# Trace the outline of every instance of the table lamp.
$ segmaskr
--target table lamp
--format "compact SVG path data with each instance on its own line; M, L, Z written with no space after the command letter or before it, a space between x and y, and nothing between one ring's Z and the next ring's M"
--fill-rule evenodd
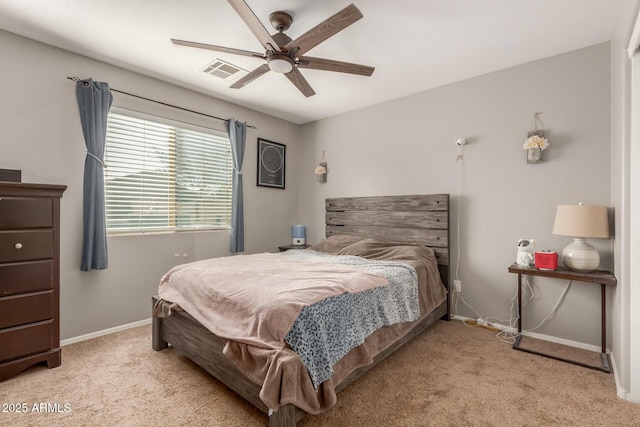
M568 269L580 272L588 272L598 269L600 262L600 256L594 247L587 243L586 238L609 238L608 209L604 206L592 206L580 204L576 205L558 205L552 234L574 237L574 241L565 247L562 253L563 263Z

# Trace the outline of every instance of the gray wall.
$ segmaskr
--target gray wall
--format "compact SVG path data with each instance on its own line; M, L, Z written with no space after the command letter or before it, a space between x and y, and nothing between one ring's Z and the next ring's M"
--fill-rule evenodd
M110 269L87 273L78 271L81 242L81 188L84 148L72 83L65 78L76 75L110 82L112 87L222 117L235 116L259 127L249 131L244 169L248 252L273 251L277 245L288 242L291 223L302 222L308 226L308 241L318 241L324 234L324 198L329 197L447 192L452 194L452 274L462 280L463 296L482 316L509 317L510 302L515 290L515 278L505 270L515 259L517 239L535 237L539 249L561 250L571 239L550 234L557 203L611 204L610 81L610 45L603 44L493 73L300 127L266 115L0 31L1 52L13 60L4 65L0 111L0 167L22 169L24 181L68 184L62 203L62 338L68 338L148 318L150 297L156 290L159 277L175 264L208 257L228 255L228 232L168 234L110 237ZM557 315L540 333L593 346L599 344L599 294L596 286L575 284ZM255 187L256 141L257 136L287 144L287 190ZM565 283L536 279L535 297L525 310L525 328L535 325L554 304ZM543 164L526 165L523 143L535 112L541 111L551 147L545 151ZM221 128L221 123L116 94L114 105ZM324 149L329 167L328 182L320 185L312 173ZM612 268L611 240L592 241L603 255L602 268ZM461 162L456 162L455 136L468 139ZM459 303L458 314L477 318L472 310Z
M368 108L312 123L303 126L300 166L300 221L307 225L309 242L315 242L324 236L324 201L326 197L435 193L450 193L452 197L452 275L462 280L463 298L483 317L494 316L508 320L517 277L507 272L508 265L515 261L517 239L536 238L539 249L561 250L572 239L551 234L557 204L579 203L611 206L610 79L610 46L606 43L485 75ZM575 282L555 318L536 332L596 347L600 339L599 287ZM534 327L553 306L566 283L558 281L535 279L535 297L524 309L524 328ZM540 112L551 147L544 152L544 163L528 165L522 147L535 112ZM612 241L592 239L603 258L601 268L612 269ZM328 183L316 183L313 171L324 149L328 166ZM462 161L456 162L455 137L467 138ZM457 314L470 317L479 316L460 302ZM458 173L460 177L460 198L458 194Z
M175 264L212 257L229 255L229 233L225 231L202 233L179 233L110 237L108 241L110 262L107 271L80 272L83 166L86 151L80 125L74 85L66 76L92 77L96 80L109 82L112 88L224 118L235 117L256 126L258 130L248 129L244 167L246 242L246 252L277 251L277 245L290 242L290 227L297 222L299 126L244 108L11 34L0 30L0 50L3 60L0 88L0 168L22 169L24 182L65 184L69 187L63 195L61 212L61 338L66 339L149 318L151 314L150 297L156 293L160 277ZM256 186L257 136L287 145L286 191ZM211 119L114 93L114 105L224 130L224 122Z

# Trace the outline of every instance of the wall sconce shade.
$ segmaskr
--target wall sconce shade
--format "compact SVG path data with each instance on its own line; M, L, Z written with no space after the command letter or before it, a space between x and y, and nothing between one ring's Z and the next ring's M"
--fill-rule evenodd
M564 265L571 270L585 272L593 271L598 268L600 261L600 256L593 246L586 242L586 238L609 238L608 208L604 206L591 206L580 204L576 205L558 205L552 234L574 237L574 242L566 246L562 253Z

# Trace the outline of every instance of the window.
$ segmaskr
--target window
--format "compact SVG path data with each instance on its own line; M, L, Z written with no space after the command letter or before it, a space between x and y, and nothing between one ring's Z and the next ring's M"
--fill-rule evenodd
M153 231L173 231L230 228L232 164L230 143L225 133L184 124L171 123L165 120L119 110L108 115L105 155L105 189L107 230L110 234Z

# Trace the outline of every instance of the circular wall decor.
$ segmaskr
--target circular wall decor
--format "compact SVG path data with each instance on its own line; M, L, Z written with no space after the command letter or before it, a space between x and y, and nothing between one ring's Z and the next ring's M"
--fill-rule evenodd
M262 152L262 164L266 170L272 173L276 173L282 168L283 164L283 158L279 150L272 146L266 146Z

